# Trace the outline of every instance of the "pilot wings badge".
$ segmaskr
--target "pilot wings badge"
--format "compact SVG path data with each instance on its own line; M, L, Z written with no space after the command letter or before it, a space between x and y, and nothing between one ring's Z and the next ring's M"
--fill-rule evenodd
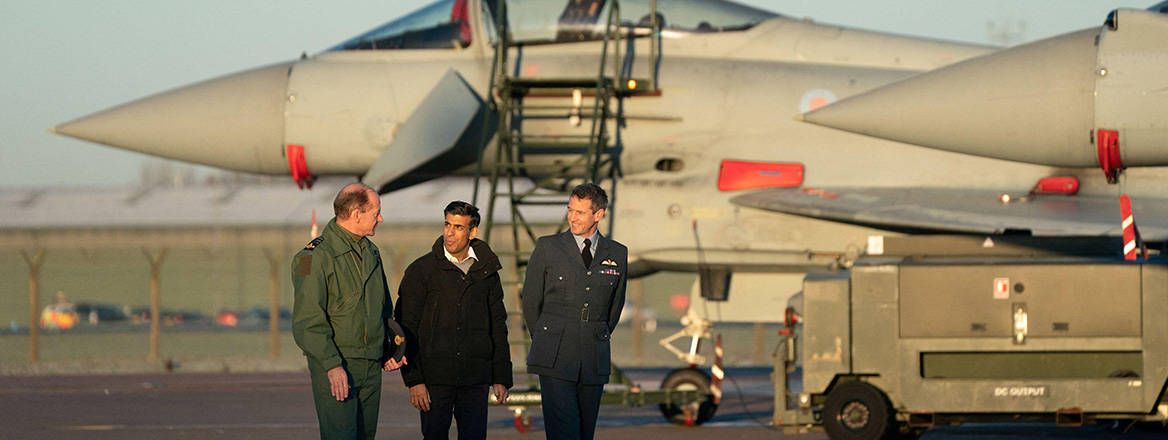
M605 259L601 264L601 265L608 266L616 267L619 265L618 264L610 259Z

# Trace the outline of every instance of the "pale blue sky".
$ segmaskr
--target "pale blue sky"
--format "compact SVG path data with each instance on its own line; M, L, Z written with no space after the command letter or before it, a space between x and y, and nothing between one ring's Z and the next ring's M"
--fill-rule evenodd
M140 165L148 156L49 134L47 127L160 91L252 67L295 58L303 51L314 53L428 3L420 0L339 0L327 2L304 0L101 0L5 0L0 3L0 179L0 187L67 187L124 185L138 181ZM794 17L812 17L817 21L891 32L991 44L991 25L1023 32L1015 44L1101 24L1109 10L1119 7L1147 8L1154 0L1143 2L1103 0L749 0L743 2Z

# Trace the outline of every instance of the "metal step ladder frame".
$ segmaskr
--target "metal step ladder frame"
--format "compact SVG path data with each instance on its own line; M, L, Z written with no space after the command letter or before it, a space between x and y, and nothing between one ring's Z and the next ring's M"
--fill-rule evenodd
M616 200L616 186L620 174L620 110L613 110L612 101L634 93L656 93L660 31L657 27L656 1L651 1L650 79L635 79L640 84L648 83L649 87L635 92L626 86L631 76L622 72L626 67L631 74L632 61L623 60L620 47L621 31L619 0L611 0L603 39L599 71L596 78L520 78L507 75L507 54L512 47L522 48L522 44L513 44L509 39L506 0L498 0L495 13L497 35L491 73L488 105L499 118L496 139L497 145L494 163L489 166L491 189L484 224L484 240L489 241L494 226L505 223L511 226L512 250L495 253L514 258L516 280L505 280L516 292L520 291L527 260L538 237L522 211L521 206L560 205L566 207L570 188L582 179L571 172L582 167L587 171L587 181L599 184L606 181L611 183L609 214L611 236L612 208ZM521 126L524 119L554 118L558 116L526 116L524 110L572 110L576 107L554 106L524 106L523 101L534 90L566 91L587 89L593 92L592 112L575 114L583 120L587 116L592 123L588 135L550 137L542 136L524 137ZM655 403L692 402L705 396L701 391L645 391L614 364L609 383L623 386L618 390L605 391L602 403L638 406ZM558 170L537 181L531 189L516 192L515 178L530 178L524 155L563 154L563 150L579 155L571 162L560 165ZM515 411L517 428L523 422L526 406L540 405L538 381L528 380L529 390L512 393L507 404ZM510 211L510 222L499 222L496 218L497 200L508 198ZM478 187L485 170L483 149L479 152L473 203L478 204ZM530 346L530 335L523 329L518 336L512 335L510 342L524 347L524 353ZM521 309L507 312L516 328L524 329ZM557 230L563 231L567 225L566 213ZM613 136L609 135L608 119L613 119ZM484 148L490 135L485 129L482 139ZM522 246L521 236L526 236L531 247ZM611 45L614 62L607 62ZM611 76L605 73L611 67Z

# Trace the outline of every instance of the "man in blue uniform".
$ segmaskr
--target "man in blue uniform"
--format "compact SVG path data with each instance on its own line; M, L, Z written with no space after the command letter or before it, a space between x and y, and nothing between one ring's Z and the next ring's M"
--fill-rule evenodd
M604 217L608 199L604 190L595 184L586 183L573 188L568 206L570 231L542 237L538 241L529 262L522 294L523 312L532 343L527 361L528 373L539 374L546 436L550 439L593 439L604 384L608 382L611 370L610 355L610 335L617 325L624 302L627 277L627 247L600 235L597 226Z

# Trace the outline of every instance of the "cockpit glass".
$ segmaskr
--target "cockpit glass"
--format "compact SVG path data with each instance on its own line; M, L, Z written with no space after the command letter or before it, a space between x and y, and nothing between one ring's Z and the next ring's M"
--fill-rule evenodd
M470 46L472 35L468 12L468 0L440 0L333 47L327 51L393 49L450 49ZM602 39L613 0L512 0L506 2L512 42L530 44L585 41ZM726 0L657 0L657 25L670 37L683 37L688 34L741 31L779 15ZM650 0L622 0L619 7L620 19L625 35L644 36L651 32ZM482 0L485 31L493 33L494 23L490 16L495 9L495 0Z
M508 17L512 30L512 39L517 42L542 43L584 41L601 39L613 1L609 0L572 0L558 1L536 0L510 0L508 4ZM694 33L726 32L746 30L757 24L778 16L774 13L724 0L657 0L657 25L672 36L678 37ZM625 29L634 28L634 35L647 35L651 25L650 0L622 0L619 7L620 21Z
M394 49L452 49L458 47L466 47L470 45L472 36L467 7L468 0L439 0L398 19L392 21L326 50L328 51Z

